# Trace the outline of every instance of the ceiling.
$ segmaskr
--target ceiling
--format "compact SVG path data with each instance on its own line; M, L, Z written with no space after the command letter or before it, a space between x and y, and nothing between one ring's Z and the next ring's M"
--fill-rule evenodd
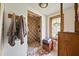
M41 8L37 3L33 4L35 3L31 4L29 4L32 9L32 6L34 10L36 10L45 15L51 15L49 14L57 12L60 8L59 9L59 4L57 4L51 3L53 4L49 3L47 8Z
M48 7L46 8L42 8L37 4L39 3L28 3L26 4L30 6L28 7L38 11L43 14L45 15L49 15L55 13L56 12L60 12L60 3L48 3ZM64 5L64 9L66 9L74 5L71 3L65 3Z
M20 9L24 9L23 10L31 8L29 9L33 9L41 13L42 14L47 15L45 16L58 12L60 12L60 3L48 3L48 7L46 8L41 8L38 3L21 3L23 4L17 3L12 3L8 4L5 4L6 8L9 8L10 10L13 9L17 10L17 6L19 10ZM74 3L64 3L64 9L66 9L74 5L72 4Z

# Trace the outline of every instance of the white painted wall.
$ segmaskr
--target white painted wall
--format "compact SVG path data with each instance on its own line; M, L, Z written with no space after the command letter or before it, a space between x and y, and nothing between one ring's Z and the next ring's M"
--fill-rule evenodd
M2 34L1 36L2 32L2 28L3 18L3 13L4 5L2 4L0 4L0 55L2 55Z
M0 25L0 49L1 47L1 28L2 24L1 13L1 2L0 4L0 22L1 20ZM0 50L0 56L1 54L1 48Z
M42 25L41 32L42 30L41 36L42 34L41 41L44 37L45 38L46 27L45 16L39 12L34 9L33 8L35 7L31 7L27 4L5 4L5 14L4 27L4 55L13 56L18 56L16 55L20 56L24 55L22 56L25 56L27 55L27 51L28 47L27 40L28 40L26 35L25 42L23 45L20 45L19 41L16 41L16 45L13 47L11 47L8 43L8 39L7 32L11 21L12 20L8 18L8 13L13 13L13 12L17 14L15 15L24 15L22 16L26 17L26 23L28 23L27 20L28 19L27 16L27 11L29 10L34 12L42 16L42 22L41 27Z
M25 7L21 6L23 5L10 4L5 4L5 13L4 26L4 55L9 56L26 56L27 54L27 35L24 40L24 44L22 45L20 45L20 41L16 41L16 45L13 47L11 47L8 43L8 38L7 34L9 26L11 22L11 20L12 19L8 18L8 13L11 13L12 15L13 11L16 15L24 15L22 16L26 17L26 12Z
M72 8L69 8L65 10L64 11L64 32L75 32L75 16L74 7L70 7Z

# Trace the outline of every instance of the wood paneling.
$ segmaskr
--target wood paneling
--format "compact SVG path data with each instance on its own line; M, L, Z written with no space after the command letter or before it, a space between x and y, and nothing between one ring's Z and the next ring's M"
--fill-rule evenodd
M78 3L76 3L74 4L75 14L75 32L79 33L79 24L78 17L79 19L78 12Z
M28 16L28 30L29 28L28 37L28 43L30 44L36 42L34 41L40 42L41 36L41 18L36 16L35 18L35 14L29 15L32 13L29 13ZM34 15L34 16L33 17L33 15Z
M60 10L61 20L61 24L60 29L61 27L61 32L65 31L64 30L64 18L63 7L63 3L61 3L60 6Z
M77 10L78 12L78 4L76 3L74 4L75 14L74 13L75 17L74 20L75 18L75 32L71 33L73 32L63 32L63 28L61 31L60 33L59 31L58 38L58 55L61 56L79 56L79 45L78 47L79 43L79 28L78 15ZM61 20L65 19L64 18L64 15L62 15L63 11L63 4L61 2ZM63 26L64 24L62 20ZM63 27L64 28L62 25L61 28Z
M79 21L78 20L78 13L77 15L78 11L78 4L76 3L74 3L74 7L75 13L75 22Z
M60 32L59 34L58 41L58 55L61 56L79 56L79 34L77 33L64 32Z
M12 18L12 14L8 14L8 18ZM20 16L16 15L15 19L19 19L19 17ZM14 14L15 14L15 13L14 12Z
M75 32L78 33L79 33L79 21L77 22L75 22Z
M12 15L15 14L15 13L11 14L8 14L8 18L12 18ZM19 20L19 17L21 16L15 15L15 19L18 20ZM25 17L24 18L25 20Z
M40 17L41 17L41 16L33 12L28 10L28 15L32 17L38 17L36 18Z

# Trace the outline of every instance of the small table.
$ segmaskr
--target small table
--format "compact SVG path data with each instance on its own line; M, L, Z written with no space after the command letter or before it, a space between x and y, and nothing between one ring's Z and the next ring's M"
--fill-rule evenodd
M48 40L43 40L43 49L44 49L49 52L52 50L53 50L53 43L52 39L49 43Z

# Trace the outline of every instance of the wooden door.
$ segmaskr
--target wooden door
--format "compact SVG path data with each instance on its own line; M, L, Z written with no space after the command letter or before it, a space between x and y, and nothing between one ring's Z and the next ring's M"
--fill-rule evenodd
M32 14L32 12L28 14L28 30L29 28L28 37L28 42L29 44L37 42L40 43L41 33L41 17L37 16L36 14Z

